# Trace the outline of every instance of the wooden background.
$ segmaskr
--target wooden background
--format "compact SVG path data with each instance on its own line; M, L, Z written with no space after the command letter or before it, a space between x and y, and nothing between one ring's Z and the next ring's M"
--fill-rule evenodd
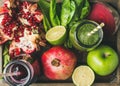
M120 86L120 66L117 71L117 76L115 80L113 82L109 83L94 83L93 86ZM72 83L48 83L50 84L46 83L48 84L44 83L39 83L41 84L37 83L38 84L34 83L36 84L33 83L33 84L29 86L74 86L74 84ZM113 5L118 11L120 14L120 0L89 0L92 1L100 1L109 3L113 4ZM117 35L117 39L118 53L120 53L120 30L118 29ZM2 73L2 46L0 46L0 73ZM3 86L10 86L6 84L5 84L3 80L0 80L0 85ZM27 1L32 1L36 2L39 0L29 0ZM3 0L0 0L0 6L1 6L3 2L1 1ZM61 0L57 0L59 1Z

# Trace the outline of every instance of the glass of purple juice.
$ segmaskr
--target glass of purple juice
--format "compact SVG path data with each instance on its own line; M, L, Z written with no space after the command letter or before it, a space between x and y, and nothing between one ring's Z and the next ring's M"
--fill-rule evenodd
M29 86L27 85L31 84L34 74L34 72L33 68L31 64L25 60L14 60L10 62L6 65L6 66L3 71L4 74L11 73L12 74L13 73L17 73L14 75L8 76L4 76L4 78L5 82L9 84L11 86L11 85L14 86Z

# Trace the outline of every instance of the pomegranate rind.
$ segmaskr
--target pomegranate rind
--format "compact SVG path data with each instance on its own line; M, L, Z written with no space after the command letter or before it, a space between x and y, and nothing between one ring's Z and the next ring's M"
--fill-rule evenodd
M65 80L71 77L73 71L76 65L77 59L76 60L76 55L72 52L65 48L60 46L55 46L51 48L50 49L43 53L41 60L42 60L43 70L46 77L51 80Z
M42 29L43 29L42 23L43 15L40 9L38 9L38 7L37 3L34 3L26 1L22 1L16 0L18 1L12 0L4 0L4 2L3 6L0 7L0 45L5 43L5 42L10 40L13 44L11 44L10 45L9 54L14 56L14 55L22 53L30 54L37 50L42 46L39 42L43 42L42 43L44 47L46 41L44 41L45 39L45 37L43 37L45 34ZM14 44L15 44L15 47L13 47L13 45ZM13 40L15 42L13 43Z

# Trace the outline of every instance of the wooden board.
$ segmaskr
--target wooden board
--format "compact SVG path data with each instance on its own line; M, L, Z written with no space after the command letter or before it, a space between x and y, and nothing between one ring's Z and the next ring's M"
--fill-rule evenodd
M118 67L115 78L110 82L105 82L107 83L104 82L94 83L93 86L120 86L120 67ZM34 83L29 86L75 86L72 82L68 83L64 82L66 83L62 82L62 83L57 82L59 83L53 82L55 83L51 83L47 82L49 83ZM113 4L113 7L114 5L119 12L120 10L120 0L89 0L92 1L100 1L107 2ZM117 36L117 49L120 57L120 29L118 29ZM2 73L2 46L0 46L0 73ZM0 83L0 85L3 86L10 86L6 84L5 83L1 78ZM29 0L27 1L32 1L36 2L39 0ZM0 0L0 5L2 3Z

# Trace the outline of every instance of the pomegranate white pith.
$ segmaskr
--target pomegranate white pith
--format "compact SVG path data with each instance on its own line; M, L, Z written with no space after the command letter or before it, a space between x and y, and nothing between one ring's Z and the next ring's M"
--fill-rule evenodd
M43 18L43 14L41 12L38 8L37 4L36 4L29 2L25 1L21 2L20 0L3 0L5 1L3 7L0 7L0 44L2 44L9 40L13 41L12 42L10 45L9 51L10 55L16 55L16 53L18 54L17 50L21 52L28 53L28 54L33 52L38 49L38 46L43 46L45 45L44 32L43 33L42 28L43 30L41 22ZM44 45L40 45L41 41ZM41 35L42 33L42 37ZM14 47L13 45L14 43Z

